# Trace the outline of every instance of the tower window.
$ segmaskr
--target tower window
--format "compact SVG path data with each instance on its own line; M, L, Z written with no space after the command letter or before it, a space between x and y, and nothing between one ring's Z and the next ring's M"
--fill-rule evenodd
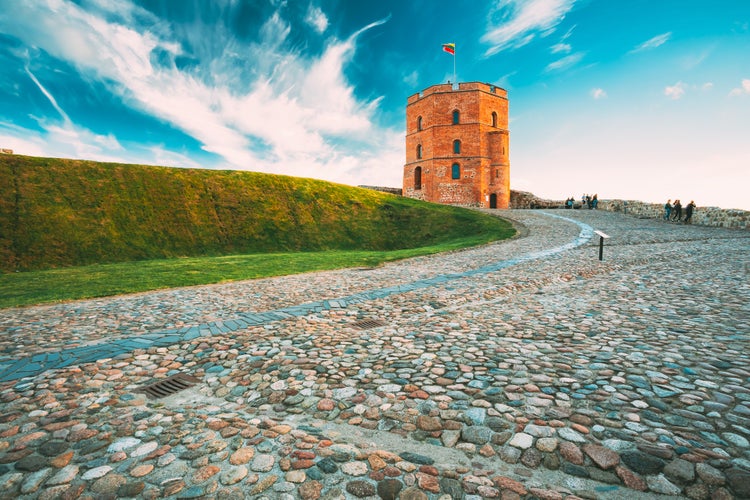
M417 121L417 130L420 131L422 130L422 116L418 116Z
M416 155L417 159L422 159L422 148L421 144L419 145L417 145L416 151Z
M457 162L452 165L452 179L460 179L460 166Z
M454 154L460 154L461 152L461 141L459 140L454 140L453 143L453 150Z
M421 190L421 184L422 184L421 180L422 168L420 167L416 167L414 171L414 189L417 190Z
M492 127L497 127L497 114L498 113L494 112L492 114Z
M460 114L459 110L454 110L453 113L453 124L459 124L460 122Z

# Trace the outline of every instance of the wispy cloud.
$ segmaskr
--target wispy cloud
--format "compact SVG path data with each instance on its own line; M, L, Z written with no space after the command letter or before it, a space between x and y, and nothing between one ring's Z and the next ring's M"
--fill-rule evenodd
M484 54L489 56L505 50L518 48L529 43L538 36L546 36L553 32L557 26L574 6L576 0L499 0L490 15L490 24L486 33L482 36L481 41L491 46Z
M61 116L64 122L69 123L71 122L69 117L59 105L53 95L48 92L46 88L42 85L36 77L30 70L27 66L25 70L28 75L33 82L39 89L42 93L50 102L53 107Z
M315 6L311 4L308 9L308 12L305 21L315 29L319 33L325 32L328 26L329 22L327 17L320 7Z
M546 66L545 71L546 72L562 71L569 68L573 66L582 60L585 55L585 52L576 52L578 53L571 54L555 61L554 61Z
M607 97L607 95L606 91L600 88L595 88L590 91L590 93L591 97L596 100L603 99Z
M674 85L665 87L664 91L664 95L671 99L676 100L682 98L685 94L687 89L687 85L683 82L679 81Z
M731 90L729 94L730 97L735 97L750 94L750 79L743 79L740 86Z
M259 29L259 39L248 41L234 36L227 26L196 22L178 33L148 12L129 2L100 2L96 10L86 11L72 2L56 1L53 9L49 4L25 2L15 8L12 35L76 67L85 79L104 85L127 105L143 113L168 123L200 142L203 150L219 155L230 167L275 172L285 170L341 182L353 181L355 158L350 157L351 145L365 158L369 155L376 159L384 143L391 143L394 131L375 127L372 118L380 99L358 100L343 71L356 51L358 37L388 20L375 21L345 39L327 38L319 55L306 55L288 39L293 27L278 11L272 14ZM327 29L328 20L321 8L311 5L304 20L321 33ZM47 132L56 138L77 130L64 117L62 127L45 123ZM88 138L93 146L119 148L115 137L93 136ZM177 63L178 58L189 59L195 63L187 67ZM234 4L226 4L223 9L237 8ZM79 140L87 135L78 129Z
M658 47L664 44L671 38L672 32L668 32L656 36L640 44L630 51L630 53L635 53L653 49Z
M550 48L550 52L553 54L560 53L569 53L572 49L571 45L566 43L559 43L554 45Z
M121 151L123 148L114 136L97 134L83 127L76 126L65 111L60 106L54 96L37 78L28 67L24 69L33 82L61 117L61 123L47 118L37 118L36 120L41 129L45 131L47 142L55 145L56 150L64 150L71 157L92 159L102 161L114 161L118 158L109 152Z

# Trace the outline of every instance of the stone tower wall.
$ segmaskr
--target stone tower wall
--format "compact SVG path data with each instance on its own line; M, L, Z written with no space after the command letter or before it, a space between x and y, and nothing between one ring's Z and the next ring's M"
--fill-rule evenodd
M436 85L410 97L407 102L406 161L404 168L403 191L405 196L441 203L473 206L490 207L490 195L496 196L496 208L508 208L510 199L509 165L508 103L506 90L487 84L472 82L457 85ZM456 162L460 167L460 178L453 179L453 166ZM421 169L421 185L415 185L415 170ZM453 124L453 113L457 110L460 114L459 124ZM460 140L460 153L454 153L454 140ZM418 146L423 154L418 158Z

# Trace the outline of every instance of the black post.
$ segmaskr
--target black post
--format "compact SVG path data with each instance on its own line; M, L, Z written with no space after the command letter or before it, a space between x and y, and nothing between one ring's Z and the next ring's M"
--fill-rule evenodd
M599 253L599 260L602 261L603 259L604 237L600 236Z

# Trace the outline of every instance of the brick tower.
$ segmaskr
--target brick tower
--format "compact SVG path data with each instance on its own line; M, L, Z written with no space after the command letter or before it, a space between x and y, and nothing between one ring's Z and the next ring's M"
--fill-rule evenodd
M432 202L490 208L508 208L510 200L510 177L507 91L493 85L476 82L434 85L408 98L406 110L406 162L404 168L403 195Z

